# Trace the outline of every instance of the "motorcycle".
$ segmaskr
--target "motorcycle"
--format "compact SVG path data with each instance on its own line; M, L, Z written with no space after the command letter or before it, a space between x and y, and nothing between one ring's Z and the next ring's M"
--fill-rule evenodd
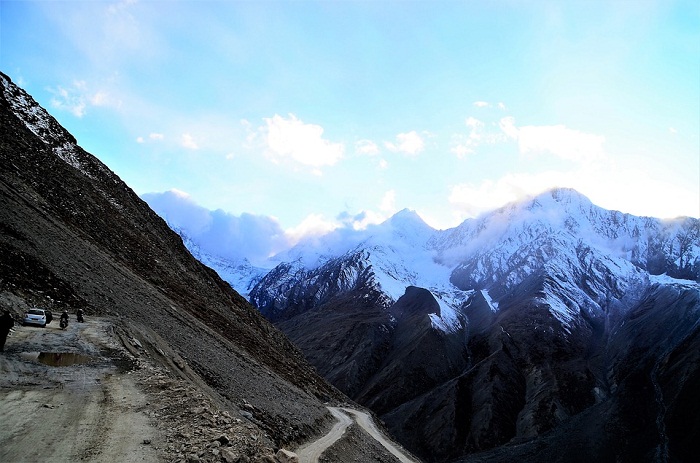
M61 329L66 329L68 325L68 320L69 319L61 317L59 325Z

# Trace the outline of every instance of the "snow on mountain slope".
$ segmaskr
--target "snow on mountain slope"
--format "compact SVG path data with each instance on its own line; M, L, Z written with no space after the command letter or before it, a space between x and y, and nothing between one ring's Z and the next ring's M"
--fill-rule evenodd
M187 232L183 230L174 224L168 223L171 229L180 235L185 246L192 255L201 262L216 271L222 279L230 284L233 289L247 299L250 291L253 287L269 270L254 266L246 259L234 260L228 259L202 251L200 245L194 240L188 236Z
M544 193L530 200L511 204L477 219L466 221L458 227L436 235L429 244L436 252L438 261L454 267L450 280L462 290L487 289L496 302L532 275L540 272L549 276L542 302L550 305L550 312L565 326L573 321L582 310L590 314L601 310L613 299L619 299L632 290L648 285L650 274L666 272L677 278L698 279L700 249L697 219L682 218L672 221L633 216L599 208L575 191L559 189Z
M578 318L581 311L594 315L609 303L650 284L650 275L666 274L672 278L698 280L700 273L700 233L697 219L683 218L667 221L606 210L594 205L584 196L571 189L555 189L522 201L515 202L475 219L468 219L456 228L440 231L432 229L413 211L403 210L384 222L361 230L342 228L323 236L302 241L293 248L270 259L267 268L253 266L244 259L235 262L202 251L181 231L188 248L205 263L213 268L241 294L255 298L252 303L277 312L293 302L298 305L301 294L311 291L316 302L363 285L384 295L389 305L403 295L408 285L430 289L440 306L440 313L431 316L435 329L450 331L459 324L457 313L474 290L482 290L494 313L510 291L535 274L547 275L542 302L549 305L552 315L565 326Z
M381 224L360 231L338 230L323 237L301 243L284 255L275 258L284 262L268 275L273 276L260 281L251 295L257 307L267 307L273 299L277 308L286 298L281 292L302 292L313 291L315 300L325 300L327 296L361 286L372 288L385 296L387 306L397 301L405 292L408 286L417 286L430 290L438 302L441 312L430 315L434 328L450 333L461 326L456 311L472 292L457 289L449 280L451 269L435 261L432 250L427 247L428 242L437 232L427 225L415 212L403 210ZM296 277L294 291L288 284L292 272ZM285 283L279 284L274 282L274 278L282 278Z
M360 232L339 231L310 243L302 243L280 259L288 262L292 256L307 270L295 283L297 292L303 292L304 278L317 282L324 264L335 259L346 260L349 266L358 265L372 277L364 282L375 287L395 302L409 286L423 287L431 291L440 305L442 317L433 315L434 327L448 332L447 326L455 326L456 313L474 290L485 290L490 306L495 310L502 298L532 275L541 274L546 276L540 301L565 328L579 318L582 311L593 316L613 300L622 298L632 290L649 285L649 275L663 271L676 278L698 279L700 249L696 219L681 219L666 222L651 218L639 217L599 208L574 190L556 189L525 201L513 203L477 219L468 220L454 229L443 231L432 230L414 213L404 210L382 224ZM263 283L281 289L268 279Z
M52 146L54 153L71 166L86 173L84 164L76 154L77 146L76 139L62 127L28 94L13 86L9 80L1 76L2 90L5 95L13 113L19 117L26 126L46 144Z

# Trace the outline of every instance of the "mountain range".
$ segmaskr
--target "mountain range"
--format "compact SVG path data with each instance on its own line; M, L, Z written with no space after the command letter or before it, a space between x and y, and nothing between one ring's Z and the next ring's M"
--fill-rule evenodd
M228 264L218 270L298 346L317 371L348 396L377 412L398 440L427 461L539 461L551 457L558 461L690 461L697 453L700 434L700 402L693 393L700 384L698 361L700 342L700 221L686 217L669 220L635 216L601 208L573 189L554 189L500 208L447 230L433 230L416 213L404 209L383 223L361 231L339 230L303 243L272 259L270 269ZM217 269L217 261L208 255L208 263Z
M162 361L174 375L199 387L226 411L244 418L265 442L249 442L252 458L262 445L272 449L303 442L327 429L332 421L325 403L344 404L349 398L375 411L395 438L427 462L656 461L694 461L700 448L700 222L693 218L662 220L602 209L574 190L556 189L508 205L447 230L434 230L408 209L364 230L338 230L300 243L261 266L219 255L181 224L163 220L104 164L78 146L74 137L3 73L0 106L0 303L17 314L33 304L57 310L82 308L87 315L112 318L120 329L146 340L147 355ZM361 449L371 444L355 431L343 445Z

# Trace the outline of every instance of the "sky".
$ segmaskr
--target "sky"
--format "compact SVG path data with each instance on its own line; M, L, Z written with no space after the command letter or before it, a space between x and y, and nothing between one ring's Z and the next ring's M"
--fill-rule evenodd
M217 219L226 225L221 233L264 233L261 254L283 247L303 237L345 227L360 229L382 221L403 208L414 210L433 228L446 229L515 200L555 187L575 188L600 207L653 217L700 216L700 5L693 1L264 1L0 1L0 69L33 97L76 137L78 143L118 174L133 190L193 226L210 227Z

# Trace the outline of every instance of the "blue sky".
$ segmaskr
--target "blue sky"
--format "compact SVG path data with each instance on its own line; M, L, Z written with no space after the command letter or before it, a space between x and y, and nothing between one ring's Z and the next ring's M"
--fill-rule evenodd
M691 1L553 2L523 1L285 1L1 1L0 69L26 90L76 136L80 145L103 161L140 195L167 196L172 208L222 214L239 224L254 219L290 240L342 226L358 228L381 221L402 208L414 209L432 226L445 229L502 204L555 186L574 187L601 207L657 217L700 216L700 5Z

